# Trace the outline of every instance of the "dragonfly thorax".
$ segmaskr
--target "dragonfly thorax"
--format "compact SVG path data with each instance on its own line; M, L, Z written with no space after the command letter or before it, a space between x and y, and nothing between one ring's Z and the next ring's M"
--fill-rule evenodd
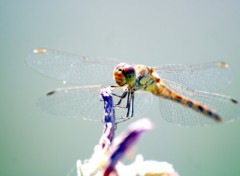
M155 77L153 74L154 71L153 68L142 65L137 65L135 66L136 74L136 79L135 83L133 87L133 89L138 90L143 90L150 91L154 90L158 81L159 77Z

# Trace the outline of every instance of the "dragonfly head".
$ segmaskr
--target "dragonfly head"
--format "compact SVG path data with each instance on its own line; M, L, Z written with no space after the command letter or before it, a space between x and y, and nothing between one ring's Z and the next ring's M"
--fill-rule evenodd
M121 63L119 64L115 67L113 72L114 76L114 78L116 82L119 86L123 86L127 84L127 85L131 85L135 82L136 78L136 74L135 69L134 67L125 63Z

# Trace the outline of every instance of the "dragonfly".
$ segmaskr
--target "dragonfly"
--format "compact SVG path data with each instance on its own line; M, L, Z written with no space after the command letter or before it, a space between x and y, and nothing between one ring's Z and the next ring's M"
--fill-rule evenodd
M58 116L75 117L80 117L86 120L96 120L103 108L98 98L99 91L104 86L110 86L117 92L112 94L115 95L120 99L114 104L122 108L118 108L117 116L128 118L140 116L151 107L153 99L153 95L159 97L159 107L162 117L169 122L181 126L205 126L215 124L219 122L231 122L239 118L240 114L240 109L238 101L232 97L216 93L211 93L222 89L231 82L231 70L228 64L222 61L205 63L192 65L174 64L163 64L154 67L136 64L130 64L124 63L114 58L81 56L51 49L40 48L34 50L26 56L26 61L29 66L42 74L54 79L60 80L65 84L79 84L76 86L58 88L47 93L47 96L40 98L37 103L40 108L50 113Z

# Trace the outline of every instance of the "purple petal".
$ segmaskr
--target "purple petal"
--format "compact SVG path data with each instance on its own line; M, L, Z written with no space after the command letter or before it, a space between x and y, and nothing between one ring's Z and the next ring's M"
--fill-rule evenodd
M114 139L113 143L111 147L113 148L112 151L111 155L110 153L109 163L107 167L105 172L109 172L109 171L113 170L113 169L117 163L123 156L127 151L136 141L142 133L153 128L153 126L151 122L147 119L143 119L139 120L130 125L128 131L124 134L119 137L119 139ZM118 141L117 145L116 143L115 145L115 141Z
M101 138L102 139L108 139L111 143L114 137L115 125L115 111L112 97L111 93L111 89L110 87L106 87L106 88L101 89L100 93L103 99L104 103L104 112L103 121L104 127L103 134ZM100 144L103 148L105 145L104 140L100 140Z

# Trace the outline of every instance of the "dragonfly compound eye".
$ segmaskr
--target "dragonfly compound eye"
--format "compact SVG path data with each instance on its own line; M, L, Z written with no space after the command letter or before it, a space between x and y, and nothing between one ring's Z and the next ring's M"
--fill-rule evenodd
M126 81L127 84L130 85L131 85L135 82L136 78L136 72L134 67L130 65L125 65L124 68L123 74L124 74Z
M123 86L127 84L129 85L133 84L134 81L136 76L135 69L133 66L123 63L118 64L115 68L113 74L114 72L114 78L116 82L119 86Z

